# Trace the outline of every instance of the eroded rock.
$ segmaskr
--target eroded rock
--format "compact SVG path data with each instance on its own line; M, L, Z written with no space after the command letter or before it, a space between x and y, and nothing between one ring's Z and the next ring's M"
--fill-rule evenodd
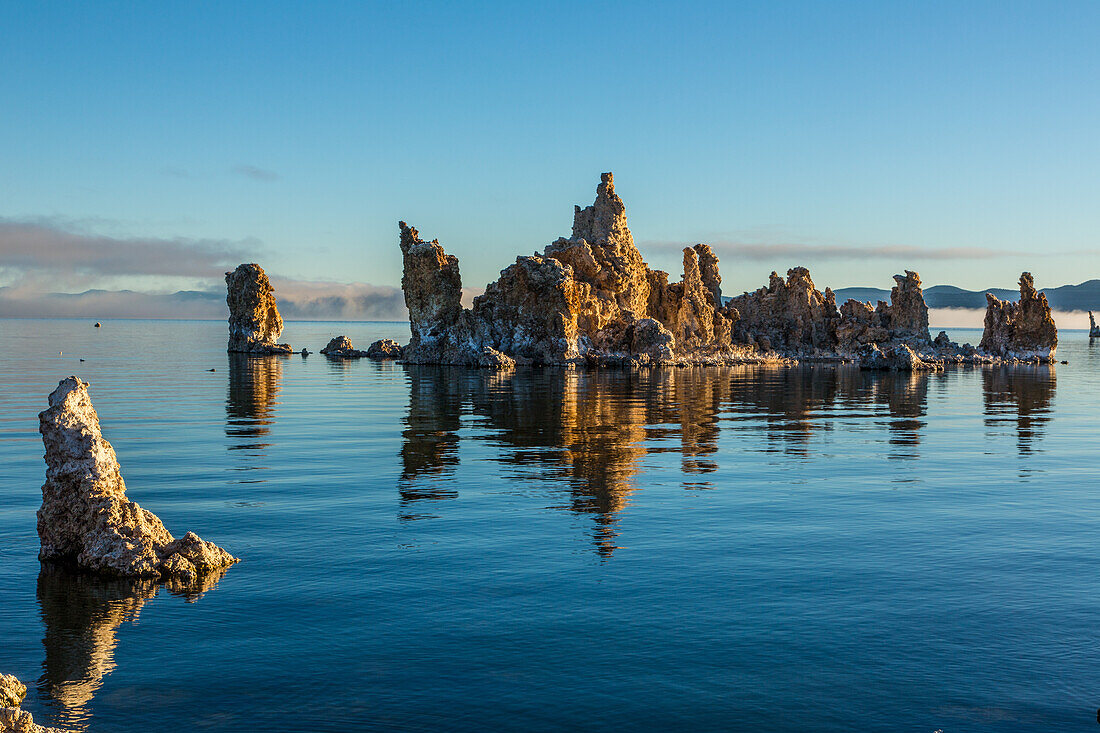
M1032 360L1047 362L1053 360L1057 345L1057 331L1046 296L1036 291L1031 273L1023 272L1020 278L1020 298L1018 302L1000 300L988 292L983 336L978 348L992 355L1024 361Z
M65 733L61 729L49 728L35 724L30 713L19 708L27 692L27 687L12 675L0 674L0 733Z
M240 264L234 271L226 273L227 303L230 312L228 351L232 353L275 354L290 354L293 350L289 345L276 343L283 330L283 322L277 308L273 290L265 273L258 264Z
M155 515L125 497L126 489L113 448L102 436L98 417L88 394L88 384L73 376L62 380L49 398L50 407L39 415L48 474L42 489L43 503L38 513L38 531L41 541L40 560L69 562L83 569L113 576L173 578L188 582L239 561L227 552L189 532L179 540L173 537Z
M330 340L326 347L322 348L320 353L331 358L359 358L368 356L370 352L355 349L350 340L345 336L338 336Z
M367 350L367 357L378 360L401 359L403 350L399 343L392 339L381 339L372 343Z
M509 368L517 364L558 365L724 364L808 359L849 361L909 369L944 363L983 363L1016 358L1021 351L990 353L951 343L944 333L933 342L919 274L910 270L896 276L889 303L872 304L849 301L839 308L832 290L818 291L805 267L790 268L785 279L773 271L768 286L724 301L717 257L704 243L683 250L683 274L680 282L670 282L668 273L648 267L634 242L621 198L616 194L612 174L604 173L592 206L574 208L572 236L554 241L540 254L518 257L468 310L462 308L458 260L435 241L423 242L416 230L401 222L401 245L405 268L402 282L413 334L403 356L411 363L459 364ZM1043 323L1019 328L1015 343L1044 343L1050 338ZM1031 306L1025 306L1025 315L1014 321L1032 323Z

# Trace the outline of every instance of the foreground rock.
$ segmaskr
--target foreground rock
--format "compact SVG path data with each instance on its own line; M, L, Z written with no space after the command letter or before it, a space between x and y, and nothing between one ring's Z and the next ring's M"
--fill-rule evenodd
M1098 326L1094 317L1093 313L1089 310L1089 315L1090 325L1089 334L1090 338L1100 337L1100 326Z
M290 354L293 350L289 345L276 343L283 330L283 322L278 311L272 287L263 269L258 264L242 264L225 276L227 287L227 304L230 310L228 351L232 353L275 354Z
M27 692L26 686L13 676L0 674L0 733L64 733L59 729L46 727L35 724L31 713L18 709Z
M368 347L367 354L368 358L379 360L397 359L401 359L403 354L402 348L398 342L392 339L381 339L374 342Z
M320 353L331 358L359 358L368 356L368 352L355 349L350 340L345 336L338 336L330 340L326 347L321 349Z
M979 349L993 355L1023 361L1033 360L1047 362L1053 360L1057 345L1057 331L1046 296L1036 291L1031 273L1025 271L1020 278L1020 298L1018 302L1004 301L987 292L987 309L984 322L985 328Z
M225 550L190 533L176 540L166 529L158 517L126 498L124 483L113 447L102 437L99 422L88 393L88 384L69 376L49 397L50 408L39 414L48 477L42 488L43 504L38 513L38 531L41 541L40 560L72 563L82 569L113 576L175 579L187 583L198 581L203 576L239 561Z
M670 283L668 273L649 268L636 247L610 173L604 173L592 206L574 208L572 236L554 241L540 254L520 256L466 310L461 305L462 286L457 258L447 254L437 240L423 241L416 229L400 221L400 245L404 261L403 288L413 335L403 354L407 362L509 368L519 364L552 365L671 365L832 360L858 362L870 368L905 369L938 369L945 363L987 363L1052 358L1053 351L1041 351L1049 336L1042 315L1046 300L1025 305L1019 316L1005 316L1015 324L1004 349L992 341L984 351L951 342L945 334L930 338L928 309L917 272L896 275L889 303L868 304L850 300L838 308L832 290L818 291L805 267L791 268L784 279L773 271L767 287L724 300L716 255L705 243L683 249L683 273L680 282Z

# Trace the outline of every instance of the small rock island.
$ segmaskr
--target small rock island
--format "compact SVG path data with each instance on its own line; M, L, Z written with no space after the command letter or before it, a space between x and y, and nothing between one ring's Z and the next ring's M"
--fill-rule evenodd
M293 350L290 345L276 343L283 330L283 321L278 311L273 289L265 272L258 264L240 264L233 272L226 273L227 295L227 304L230 311L228 353L269 354L290 354Z
M944 332L932 339L919 275L912 271L896 276L890 303L871 304L850 300L838 308L833 290L818 291L805 267L791 268L785 280L773 271L768 286L730 298L723 298L717 258L706 243L684 248L681 282L669 283L669 274L646 265L627 225L624 202L615 192L612 173L604 173L592 206L574 208L572 237L555 240L540 254L519 257L466 309L461 305L462 286L457 257L447 254L437 240L423 241L416 229L400 221L400 245L404 266L402 284L412 335L401 355L409 363L461 365L505 369L520 365L602 366L607 365L707 365L807 360L856 362L869 369L938 369L949 363L1043 363L1053 361L1058 337L1045 295L1036 293L1030 273L1022 274L1020 303L1005 302L990 296L981 347L952 343Z
M88 384L70 375L49 395L49 408L39 414L47 471L37 523L41 543L40 560L68 563L80 569L110 576L170 579L190 583L239 561L225 550L189 532L179 540L172 536L158 517L125 497L126 489L112 445L103 438L98 418L89 395Z

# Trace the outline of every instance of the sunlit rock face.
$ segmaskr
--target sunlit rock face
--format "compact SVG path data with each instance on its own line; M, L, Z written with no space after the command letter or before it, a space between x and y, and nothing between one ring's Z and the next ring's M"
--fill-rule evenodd
M283 322L279 314L271 285L263 269L258 264L241 264L232 272L226 273L227 303L230 312L228 352L235 353L273 354L291 353L292 349L289 345L276 343L283 330Z
M983 336L980 345L981 350L993 355L1010 359L1048 361L1053 360L1057 345L1057 331L1046 296L1036 291L1031 273L1025 271L1020 278L1020 298L1018 302L1003 301L988 292Z
M28 689L17 678L11 675L0 674L0 707L17 707L26 695Z
M325 347L321 349L320 353L331 358L358 358L367 356L369 352L356 349L348 337L344 336L336 336Z
M380 339L370 344L367 350L367 357L376 360L384 360L401 359L403 354L403 350L400 344L396 341L392 339Z
M731 316L722 309L718 259L706 244L684 249L684 280L670 285L667 273L649 269L632 239L622 200L615 192L613 175L604 173L592 206L574 208L573 236L550 243L541 255L521 256L464 311L460 306L461 285L456 258L445 253L436 241L424 243L415 230L401 223L401 244L405 268L403 283L413 334L404 356L409 362L508 367L518 364L582 365L589 364L642 364L761 361L764 356L731 342Z
M158 517L125 498L126 489L113 448L102 436L99 421L88 392L88 384L70 376L49 397L49 408L39 415L48 475L42 488L43 502L38 514L38 531L41 541L40 560L70 562L85 570L121 577L177 578L190 583L205 574L238 562L231 554L189 532L177 541L166 529Z

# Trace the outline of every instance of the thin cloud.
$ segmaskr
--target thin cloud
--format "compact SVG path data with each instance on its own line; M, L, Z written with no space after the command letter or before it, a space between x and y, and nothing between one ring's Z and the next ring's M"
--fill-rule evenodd
M718 241L708 243L719 255L740 260L763 261L805 259L817 261L828 260L863 260L868 259L891 260L943 260L992 259L1028 254L980 247L952 247L928 248L905 245L858 246L854 245L816 245L797 243L778 243L768 244ZM690 242L652 241L642 243L642 250L679 251L694 244Z
M264 182L273 182L281 178L277 172L248 164L238 164L232 169L235 174L254 180Z
M122 275L142 275L205 278L221 277L228 268L254 257L257 243L249 240L237 242L180 238L119 237L94 234L75 227L73 223L58 219L36 219L24 220L0 218L0 269L20 271L29 274L45 272L52 273L62 280L72 276L111 277Z

